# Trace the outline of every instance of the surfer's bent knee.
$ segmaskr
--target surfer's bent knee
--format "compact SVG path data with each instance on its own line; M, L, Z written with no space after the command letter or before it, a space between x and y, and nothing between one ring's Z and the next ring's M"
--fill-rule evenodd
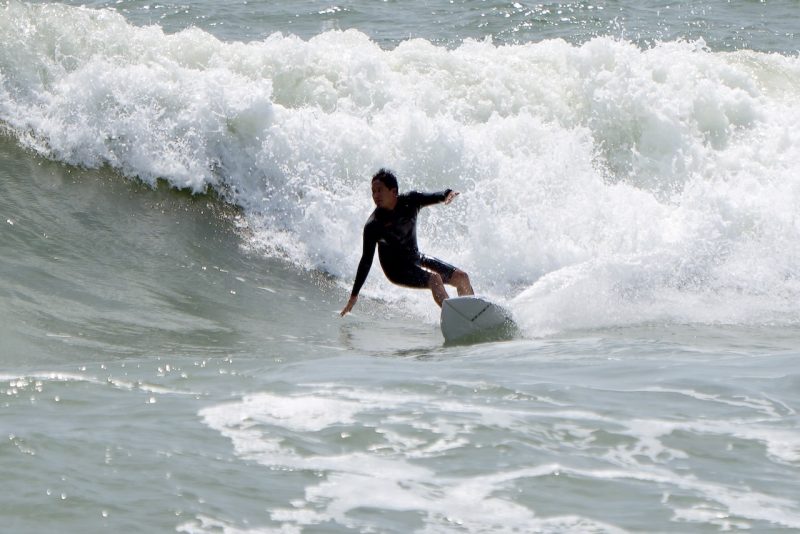
M454 285L459 283L463 281L469 283L469 275L464 271L460 269L456 269L451 276L450 280Z

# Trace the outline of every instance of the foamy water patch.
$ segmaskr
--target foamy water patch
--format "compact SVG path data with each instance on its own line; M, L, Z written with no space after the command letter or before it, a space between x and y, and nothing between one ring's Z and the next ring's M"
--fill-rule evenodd
M272 511L272 519L277 522L300 525L315 525L333 521L351 528L361 528L370 525L359 520L357 510L364 509L390 510L425 515L428 529L435 531L444 528L459 527L469 532L479 532L489 528L502 532L510 532L533 525L563 524L592 526L593 522L578 518L558 518L550 521L538 519L524 506L491 497L494 485L478 480L442 480L432 469L410 462L411 457L442 457L449 449L466 446L456 435L464 430L458 425L418 421L418 416L396 415L396 402L403 402L424 408L431 399L336 388L329 388L325 395L296 396L280 399L272 395L258 395L259 403L254 403L252 395L242 402L204 409L200 414L208 425L230 438L238 453L265 464L304 470L322 470L327 473L324 482L306 487L304 500L291 503L292 507ZM364 450L322 455L307 455L291 449L296 439L276 436L286 428L266 433L253 427L252 421L261 420L271 425L291 412L288 428L314 428L316 432L324 431L315 406L328 405L324 413L337 416L322 418L340 433L344 442L353 435L363 434L366 429L380 438ZM367 420L365 428L357 428L362 424L352 419L358 414L358 420ZM393 414L383 423L380 415L385 414ZM442 441L454 441L452 446L441 446ZM421 438L414 435L422 432L429 434ZM336 398L337 391L344 399Z
M290 395L267 393L249 395L240 401L204 408L199 415L208 426L230 439L237 455L274 469L323 474L319 482L303 483L304 498L270 511L272 520L284 528L334 523L357 529L370 528L372 521L362 510L382 510L424 518L424 532L458 527L468 532L507 531L535 528L545 531L566 532L577 528L601 532L623 530L612 518L572 516L548 512L546 496L529 495L531 486L561 484L567 495L575 485L587 485L606 492L625 492L632 482L654 497L636 505L670 510L675 521L749 528L755 521L795 528L800 524L800 503L788 496L773 494L767 487L745 488L713 473L735 449L751 450L758 445L766 450L761 463L796 470L800 435L784 424L785 408L763 398L742 400L684 390L638 392L646 397L680 394L699 406L723 405L744 413L724 420L644 418L566 408L543 399L517 403L494 397L467 399L421 392L377 391L316 383ZM707 460L688 436L704 436L713 442L729 442L729 452Z

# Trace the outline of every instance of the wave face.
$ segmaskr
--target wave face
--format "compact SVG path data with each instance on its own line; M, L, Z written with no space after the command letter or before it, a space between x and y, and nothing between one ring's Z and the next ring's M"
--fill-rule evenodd
M599 37L577 46L561 40L499 46L487 41L467 41L452 49L413 39L386 51L357 30L325 32L307 40L277 33L255 43L223 42L196 28L169 35L157 26L135 27L114 11L9 2L0 21L0 123L28 149L71 165L114 168L125 176L153 184L159 179L195 192L213 190L243 209L250 247L305 268L327 271L349 286L360 254L361 228L371 210L368 176L384 165L398 172L402 189L459 189L463 194L453 206L429 208L421 219L420 236L423 250L469 270L478 291L507 302L528 334L639 323L796 324L800 321L800 67L798 56L751 52L710 52L702 42L665 42L645 49L625 41ZM364 292L389 300L402 293L418 311L431 309L428 295L396 291L378 275L376 266Z

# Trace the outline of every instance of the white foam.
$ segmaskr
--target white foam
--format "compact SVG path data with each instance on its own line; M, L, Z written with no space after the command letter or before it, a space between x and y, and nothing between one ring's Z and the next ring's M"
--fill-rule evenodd
M508 303L526 333L648 322L699 322L729 324L800 323L800 138L799 57L749 52L712 53L700 42L662 43L644 51L630 43L600 37L578 47L559 40L503 46L469 40L453 50L415 39L385 51L359 31L327 31L307 41L277 33L257 43L224 43L196 28L166 36L159 27L135 28L116 13L56 5L29 5L10 1L0 25L0 120L27 146L53 159L90 167L108 165L150 183L162 177L175 186L199 192L212 187L243 208L252 237L249 246L307 268L325 269L349 287L360 253L360 230L371 209L367 177L382 165L396 169L403 189L460 189L463 195L451 206L426 209L419 224L422 249L469 271L479 292ZM390 300L407 297L414 312L433 319L429 295L398 290L374 272L364 293Z
M428 468L409 461L415 457L435 456L452 448L441 445L450 438L458 448L469 444L457 435L465 431L438 420L433 423L421 422L417 416L399 420L376 421L375 431L386 440L386 446L363 452L311 455L294 451L290 440L281 439L255 421L299 432L315 432L342 424L363 425L358 419L369 419L384 412L396 414L398 401L426 407L435 399L424 395L407 396L390 393L384 394L344 388L327 388L328 391L282 398L271 394L250 395L242 401L202 409L200 414L208 425L230 438L238 454L267 465L327 472L324 480L306 487L304 499L293 503L291 508L274 509L271 513L272 520L287 525L314 525L331 521L356 529L367 526L352 514L354 510L369 509L422 512L427 517L425 532L439 532L456 525L468 532L482 532L488 529L498 532L512 532L535 527L564 531L582 525L589 531L615 531L613 527L601 528L602 523L579 517L537 518L531 510L512 501L493 496L494 492L517 478L549 474L556 468L549 466L527 470L523 473L505 473L463 478L442 477ZM383 426L398 424L443 437L430 443L387 430ZM461 406L460 411L469 412L467 406ZM345 399L358 398L358 403Z
M204 533L214 533L223 532L226 534L301 534L302 530L298 527L291 525L284 525L275 528L263 527L264 526L250 529L244 529L236 526L229 521L215 518L202 514L196 516L195 520L188 521L176 527L176 532L184 532L189 534Z
M697 401L743 409L749 415L715 421L707 419L672 420L616 417L587 410L564 409L542 400L521 410L516 403L500 405L414 392L375 391L329 384L302 385L288 397L270 393L247 396L240 401L205 408L199 413L207 425L231 439L237 454L266 466L325 473L320 481L306 485L304 498L287 507L270 510L272 519L285 525L308 526L332 521L356 530L365 526L354 512L363 508L424 513L426 531L438 532L455 523L467 532L526 530L535 527L561 533L571 529L613 531L616 527L577 516L541 518L533 510L501 495L529 479L566 475L572 478L599 481L641 481L668 492L660 504L673 510L676 521L749 527L751 521L763 521L792 528L800 527L798 503L793 496L779 496L734 484L701 469L685 468L697 461L696 451L681 450L681 434L705 435L765 446L765 460L793 468L799 459L800 435L785 425L784 418L754 398L743 401L685 390L675 391ZM477 433L487 430L528 443L532 447L583 461L511 467L461 475L435 471L448 458L472 450ZM380 436L380 441L364 448L344 442L326 452L310 453L295 440L317 442L314 433L338 429L343 437L364 432ZM669 493L684 495L683 499L670 500ZM598 441L598 430L608 437Z

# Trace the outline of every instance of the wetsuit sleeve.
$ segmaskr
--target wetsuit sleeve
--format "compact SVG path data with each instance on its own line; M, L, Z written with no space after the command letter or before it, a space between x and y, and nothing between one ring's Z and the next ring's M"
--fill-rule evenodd
M409 193L409 197L418 208L425 207L434 204L443 202L452 191L450 188L444 191L432 193L425 193L416 191Z
M361 259L359 263L352 291L350 296L357 296L367 277L371 268L377 243L377 239L371 225L369 223L364 227L363 238L363 249Z

